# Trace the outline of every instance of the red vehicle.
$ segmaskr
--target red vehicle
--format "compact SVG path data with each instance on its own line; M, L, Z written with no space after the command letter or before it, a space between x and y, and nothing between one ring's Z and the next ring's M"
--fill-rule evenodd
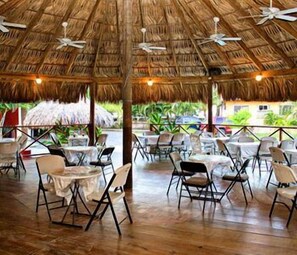
M226 135L232 135L232 128L226 124L225 126L225 123L228 123L228 119L227 121L226 118L222 117L214 117L213 124L215 124L215 125L221 132L222 133ZM206 124L201 124L201 129L205 129ZM215 128L214 133L218 132ZM222 124L223 125L218 125L218 124Z

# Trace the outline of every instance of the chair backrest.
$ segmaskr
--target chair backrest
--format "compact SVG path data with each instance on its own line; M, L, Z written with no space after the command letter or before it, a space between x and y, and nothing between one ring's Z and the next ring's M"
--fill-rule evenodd
M265 140L261 140L260 143L260 144L258 148L258 154L266 154L270 155L269 147L270 149L270 147L274 147L275 145L274 141L273 140L269 140L263 139Z
M97 137L96 145L105 146L106 146L106 142L108 137L108 134L100 134L98 138Z
M65 167L65 165L64 158L60 156L54 155L48 155L46 156L42 156L36 159L36 162L37 168L40 174L41 175L63 170Z
M143 135L147 136L148 135L156 135L155 131L145 131L144 130Z
M183 143L185 139L185 134L181 133L177 133L173 135L171 142L173 144L183 144Z
M59 146L63 146L62 145L57 136L55 133L50 132L50 136L55 145Z
M104 148L99 157L100 157L100 159L105 156L106 156L108 160L110 160L113 152L115 148L116 147L108 147Z
M248 166L251 159L249 158L245 160L242 165L239 171L241 173L246 173L246 169Z
M187 161L183 161L179 163L182 171L185 171L195 173L206 173L208 177L208 172L206 167L205 164L197 162Z
M9 142L7 143L0 143L0 157L5 158L3 157L11 156L15 157L17 152L18 152L19 147L18 142Z
M157 142L157 145L161 144L165 145L163 144L168 144L168 146L171 142L173 135L174 134L168 133L162 133L164 134L160 134Z
M190 137L190 142L192 149L192 153L194 154L199 153L197 154L202 153L202 149L201 145L200 136L196 134L191 134Z
M61 147L60 147L56 145L48 145L47 147L51 155L57 155L63 157L65 157L65 155Z
M289 167L285 165L273 162L272 161L272 165L276 179L278 182L282 184L295 183L297 182L297 177L294 171Z
M241 136L238 138L238 142L244 143L247 142L254 142L254 138L246 136Z
M268 136L270 137L264 137L260 140L263 141L269 141L273 142L273 145L271 146L277 147L279 145L279 141L274 137Z
M269 150L272 157L272 159L274 162L281 163L287 163L285 164L289 165L289 161L286 155L284 150L280 148L276 147L270 147Z
M129 172L131 168L131 163L128 163L124 165L115 170L114 175L111 179L111 183L110 187L115 188L119 187L123 187L126 183Z
M181 161L182 163L182 159L179 153L175 151L173 153L172 151L169 155L171 161L176 171L177 170L179 172L181 171L180 164Z
M280 148L285 150L288 149L296 149L296 144L294 140L283 140L282 142L281 140L280 147Z
M19 137L19 138L17 142L18 142L19 146L19 151L22 151L26 146L28 140L28 136L27 136L23 134Z

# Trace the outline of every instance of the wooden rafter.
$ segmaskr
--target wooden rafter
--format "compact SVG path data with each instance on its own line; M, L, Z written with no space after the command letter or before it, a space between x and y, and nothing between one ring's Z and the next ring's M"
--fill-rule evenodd
M169 40L170 46L172 50L172 54L175 67L177 75L180 76L180 69L177 63L177 60L173 45L172 33L172 29L170 25L169 24L168 18L168 14L166 10L166 6L165 6L164 2L161 2L162 6L164 10L164 14L167 25L167 29L169 30Z
M216 16L220 18L220 24L227 30L230 35L235 37L239 36L235 33L231 26L226 22L224 18L213 6L209 0L201 0L208 9ZM250 59L260 71L264 70L264 68L260 61L258 60L246 45L243 41L237 41L237 42L242 49Z
M37 64L36 72L38 73L40 72L47 57L50 52L54 46L54 44L51 44L49 43L46 48L44 52L43 56L40 61L38 65ZM62 22L66 22L69 18L73 10L77 0L72 0L72 1L67 10L65 14L62 19ZM53 38L57 38L61 31L61 26L60 22L56 24L55 31Z
M293 61L283 52L281 48L279 48L273 40L269 37L265 31L255 24L255 22L251 19L246 19L246 20L250 25L255 32L265 40L274 51L282 58L289 68L293 68L295 65ZM250 14L243 10L242 9L241 7L236 1L232 0L228 0L229 4L236 10L239 12L240 16L247 16Z
M1 6L0 11L0 15L3 15L8 11L19 6L27 1L28 0L11 0L9 1L8 1L4 4Z
M6 66L4 70L7 71L8 69L8 68L18 54L22 47L22 45L25 40L34 27L39 21L43 14L45 9L49 5L50 1L46 0L43 0L42 4L37 12L27 27L25 32L22 37L18 40L16 47L14 48L14 52L11 54L6 63Z
M121 51L120 34L119 16L120 15L119 10L118 1L115 1L116 7L116 21L117 35L118 51L119 54ZM120 72L122 77L123 73L123 69L122 64L123 62L121 54L120 56Z
M87 21L79 38L79 40L83 40L87 32L88 31L94 17L98 8L98 6L101 0L97 0L89 16ZM66 75L68 75L70 71L71 70L77 56L79 51L79 49L74 49L71 53L68 66L67 65L66 71Z
M179 0L180 3L184 10L187 14L193 21L198 28L203 34L203 35L207 37L208 35L206 28L203 25L199 19L197 15L195 15L191 9L185 4L184 0ZM217 44L214 44L212 45L217 53L220 57L226 64L231 71L232 73L236 73L236 71L234 67L231 64L227 56L226 55L220 48Z
M178 2L176 1L178 0L172 0L173 3L175 7L179 17L181 20L184 28L195 50L197 54L205 69L208 71L208 65L205 60L205 59L201 50L197 45L193 37L190 29L189 26L186 21L184 15Z

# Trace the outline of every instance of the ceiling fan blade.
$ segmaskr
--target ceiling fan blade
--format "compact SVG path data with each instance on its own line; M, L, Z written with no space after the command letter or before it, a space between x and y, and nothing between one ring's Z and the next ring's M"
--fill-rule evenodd
M239 37L225 37L227 38L223 38L220 40L225 41L239 41L243 39Z
M249 16L243 16L238 18L238 20L249 18L255 18L262 17L266 17L266 15L251 15Z
M72 42L70 43L68 43L68 45L73 47L80 48L80 49L84 48L84 45L79 45Z
M72 43L85 44L87 42L85 41L72 41Z
M227 44L225 42L221 40L218 40L215 42L221 46L225 46Z
M9 32L9 30L7 28L0 24L0 30L5 33Z
M65 46L67 45L62 44L60 45L55 49L60 49L64 47Z
M296 21L297 19L296 17L285 15L279 15L279 14L275 16L275 18L284 20L289 21Z
M293 8L279 11L277 14L278 15L282 15L289 14L297 12L297 7L295 8Z
M13 27L18 28L26 28L27 26L23 24L12 23L6 22L1 23L5 26Z
M150 46L149 49L154 50L166 50L166 47L160 47L154 46Z
M146 47L144 47L140 48L148 53L151 53L152 51L150 48Z
M270 7L260 7L259 9L263 11L264 12L270 12Z
M269 21L269 17L266 17L262 19L256 24L259 25L264 24L268 19Z

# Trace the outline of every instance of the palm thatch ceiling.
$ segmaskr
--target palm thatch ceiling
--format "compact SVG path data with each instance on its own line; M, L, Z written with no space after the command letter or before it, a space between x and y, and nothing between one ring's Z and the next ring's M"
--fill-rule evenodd
M231 99L280 101L297 99L296 83L297 79L297 22L288 22L277 19L269 20L261 25L257 25L258 18L240 19L238 17L260 14L260 7L269 6L269 0L132 0L132 40L133 44L131 72L133 85L133 104L158 101L206 101L209 71L213 68L220 70L221 74L213 76L213 80L217 85L219 93L227 100ZM7 22L26 24L26 29L9 28L9 33L0 33L0 97L2 101L31 101L57 99L66 102L76 101L86 93L89 83L97 84L97 101L120 101L122 87L125 79L123 55L125 42L123 35L125 28L123 20L123 0L0 0L0 15L5 17ZM200 37L208 37L215 32L213 20L215 16L221 18L217 29L228 37L241 37L242 41L228 42L224 47L212 42L200 45ZM67 46L57 50L58 42L56 38L63 37L62 22L68 22L67 37L73 40L85 40L87 45L82 49ZM141 28L147 28L146 41L156 46L166 47L165 51L157 50L150 53L137 49L137 45L142 42ZM272 4L282 10L297 7L297 0L274 0ZM38 74L45 81L39 86L33 81ZM265 78L260 83L254 80L255 75L261 73ZM148 87L145 83L150 79L154 80L154 86Z

